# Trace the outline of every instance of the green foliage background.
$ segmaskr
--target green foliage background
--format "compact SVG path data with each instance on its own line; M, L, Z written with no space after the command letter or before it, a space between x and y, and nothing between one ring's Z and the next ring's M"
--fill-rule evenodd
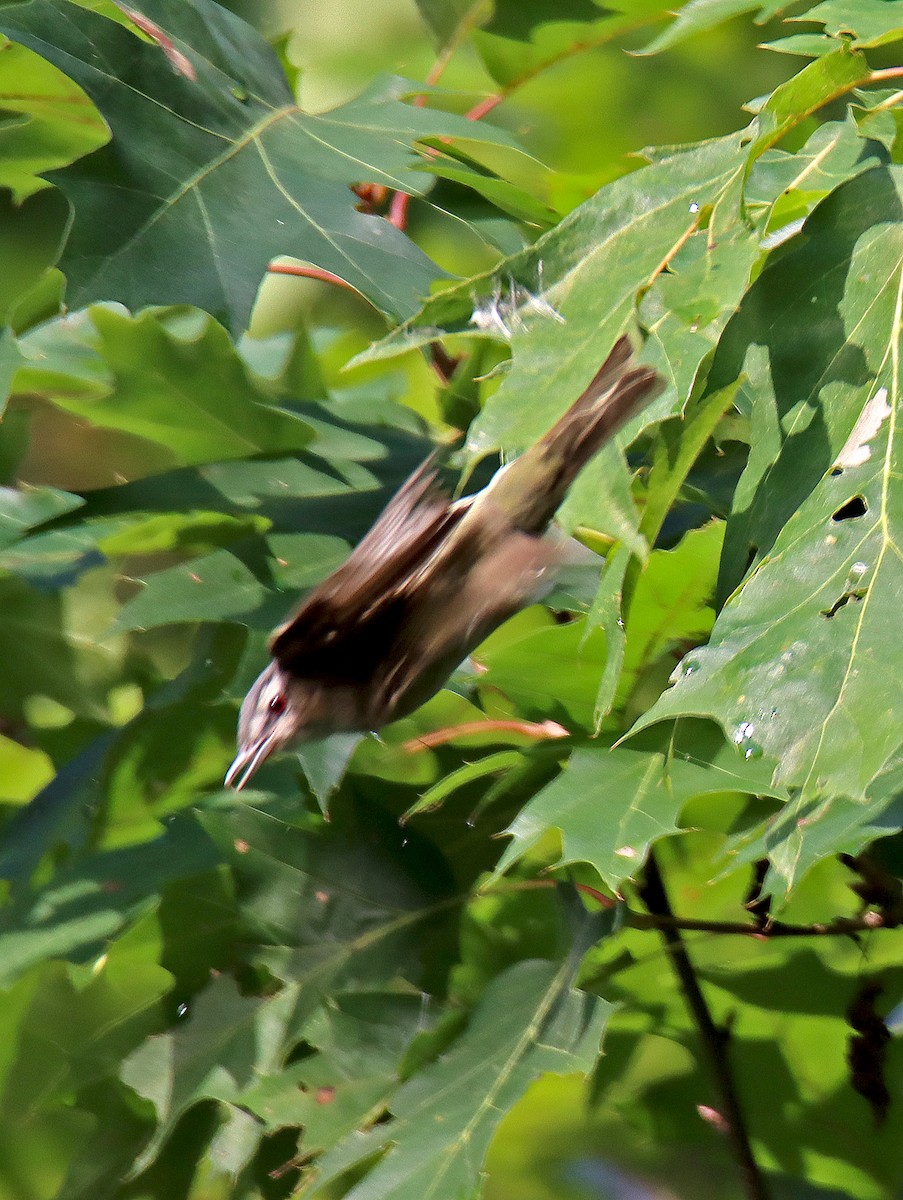
M677 8L650 0L446 0L218 5L211 0L0 1L0 523L0 1196L5 1200L278 1200L296 1193L367 1200L677 1197L882 1200L903 1194L900 1042L903 749L900 718L903 480L899 417L903 242L899 0L691 0ZM271 761L243 794L222 791L240 699L266 659L266 635L299 595L338 565L404 477L439 440L450 468L482 480L497 460L527 447L577 395L627 328L668 387L583 474L559 516L599 557L496 632L429 705L376 738L338 738Z

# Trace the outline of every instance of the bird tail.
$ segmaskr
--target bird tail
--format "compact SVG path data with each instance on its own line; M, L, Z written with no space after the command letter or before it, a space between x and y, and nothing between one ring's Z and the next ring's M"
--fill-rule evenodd
M507 512L518 529L537 534L546 528L577 475L586 464L629 418L662 389L663 382L653 369L633 364L631 346L627 337L621 337L585 391L541 439L495 478L490 487L493 501Z

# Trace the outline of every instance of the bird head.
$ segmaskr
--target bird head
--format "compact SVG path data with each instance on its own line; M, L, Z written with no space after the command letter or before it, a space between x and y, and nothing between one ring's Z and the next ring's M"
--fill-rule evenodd
M246 785L267 758L281 748L310 736L307 729L310 706L305 703L304 689L297 681L290 679L274 660L265 668L249 691L240 709L237 740L238 752L225 777L225 786L234 786L238 791Z

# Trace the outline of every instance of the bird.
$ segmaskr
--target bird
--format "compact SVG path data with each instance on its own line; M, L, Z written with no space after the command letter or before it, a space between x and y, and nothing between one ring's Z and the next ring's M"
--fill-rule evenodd
M629 339L622 336L583 393L537 443L498 470L484 489L454 501L438 484L435 457L428 458L406 481L344 563L308 595L287 621L273 632L269 644L272 659L249 689L239 712L236 756L225 777L225 787L243 788L273 753L294 744L341 732L374 731L414 711L440 689L449 676L490 633L517 611L547 594L562 559L562 541L546 531L578 472L630 416L662 389L662 381L653 369L635 363Z

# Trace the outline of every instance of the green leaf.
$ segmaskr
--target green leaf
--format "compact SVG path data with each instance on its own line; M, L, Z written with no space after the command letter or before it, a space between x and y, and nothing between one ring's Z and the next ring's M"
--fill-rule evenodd
M637 582L626 626L626 645L619 691L625 697L637 686L641 676L666 656L673 666L673 652L704 640L710 631L715 617L713 605L720 553L725 530L723 523L713 522L700 529L689 531L674 550L655 550Z
M774 91L758 115L757 136L750 147L748 162L750 166L767 150L804 119L829 101L852 91L858 85L868 81L871 71L863 55L851 49L844 43L831 53L813 61L798 74Z
M220 550L189 563L156 572L143 581L143 590L123 606L116 620L117 629L142 629L184 621L217 621L247 616L262 606L266 593L266 587L249 567L231 552Z
M58 596L41 594L18 579L0 576L0 606L4 615L0 627L0 655L6 664L0 683L0 710L10 714L24 714L24 702L32 696L45 696L77 713L96 717L104 711L103 696L117 670L117 649L111 644L102 644L95 630L90 628L100 613L77 612L70 596L63 600Z
M896 833L903 823L903 761L897 753L882 769L869 786L863 800L840 795L804 799L796 796L766 827L755 827L731 838L727 848L733 862L741 864L768 858L771 864L764 890L779 896L789 894L807 874L828 856L845 853L856 855L877 839Z
M26 747L8 737L0 737L0 791L0 803L23 803L31 800L53 777L55 773L52 762L44 752Z
M581 862L590 863L609 887L617 890L624 881L635 876L654 841L677 832L680 812L692 797L713 793L737 792L783 797L770 783L771 766L755 759L746 759L711 726L683 722L626 746L577 749L563 772L532 799L505 832L513 838L495 869L498 875L529 852L552 830L558 830L561 840L560 865Z
M191 303L221 317L235 330L244 328L261 278L271 258L288 253L339 275L389 315L408 315L441 272L413 243L384 219L357 212L351 184L370 182L419 194L428 186L412 144L428 136L480 136L465 119L400 102L409 85L396 81L379 86L334 112L312 115L297 109L275 53L245 22L209 0L145 0L140 13L160 28L179 57L176 68L156 41L68 0L31 0L0 7L0 30L65 70L99 107L111 130L112 144L58 177L75 210L75 223L62 261L74 308L98 299L117 300L134 309L152 303ZM504 133L484 128L483 138L511 142ZM115 223L104 219L111 207L120 217Z
M115 629L146 629L177 622L247 619L262 608L269 595L270 571L256 560L258 555L222 549L180 565L149 574L141 581L143 590L123 606L116 619ZM347 548L339 539L315 534L283 535L278 544L284 553L291 553L297 564L292 570L289 560L285 559L286 568L277 573L278 582L294 588L313 585L334 570L346 556ZM276 618L268 609L270 624ZM290 599L284 598L282 605L288 607Z
M86 418L98 426L125 432L158 444L148 454L148 470L268 452L276 453L303 447L313 439L311 427L295 415L275 407L266 392L251 378L223 328L206 315L175 310L151 311L134 317L115 309L97 306L75 317L48 324L23 338L20 344L28 362L14 378L15 391L46 396L62 409Z
M430 29L439 46L445 46L463 40L472 27L487 17L491 10L488 0L417 0L417 7L423 20Z
M512 452L530 445L542 434L598 368L600 358L627 323L639 292L653 281L661 264L691 236L697 223L695 207L714 203L738 178L738 138L728 137L663 156L639 171L602 189L531 246L501 263L496 270L448 288L427 303L416 316L355 360L359 364L388 358L435 339L439 331L459 335L500 337L511 342L513 365L468 436L471 453L485 453L501 445ZM655 403L655 412L666 411L674 393ZM642 184L641 200L636 195L636 184Z
M751 417L751 450L748 465L738 486L728 527L719 589L723 597L737 586L750 563L757 561L772 545L782 527L833 465L871 393L871 382L892 339L897 280L893 228L900 210L897 169L873 169L835 190L814 212L805 225L804 236L789 243L762 272L726 330L712 366L708 387L715 389L742 378L736 404ZM809 351L804 357L797 353L801 338L806 338ZM863 319L870 334L864 343L859 328Z
M605 660L605 639L601 630L588 630L584 618L559 625L543 608L531 607L512 618L490 636L476 651L474 657L481 670L477 684L490 695L498 689L515 702L519 709L532 720L553 719L588 730L592 729L600 674Z
M657 53L670 48L689 37L713 28L742 14L755 13L755 22L762 25L785 7L784 0L699 0L689 0L678 11L672 24L642 51L646 54Z
M685 666L673 688L644 716L641 726L682 713L713 716L739 745L757 745L780 761L775 779L801 789L804 799L838 793L860 798L901 742L893 677L903 663L889 617L903 583L894 541L900 537L900 498L892 476L899 449L893 422L873 439L870 462L826 478L789 522L754 575L718 617L709 646L693 653L692 671ZM861 497L868 510L860 517L855 513ZM851 518L841 516L852 503Z
M807 11L801 19L807 22L822 24L827 34L834 38L852 38L853 45L862 48L873 47L900 40L903 36L903 3L899 0L834 0L825 0Z
M0 187L10 189L18 203L46 187L41 176L99 148L108 140L109 132L105 123L82 90L61 72L24 46L4 45L0 57Z
M19 488L0 487L0 547L14 544L26 531L79 508L85 503L81 497L49 487L30 487L26 485Z
M699 275L707 273L719 294L714 313L707 313L703 323L710 326L680 353L680 370L666 363L665 379L678 383L691 382L740 296L752 262L747 243L731 242L729 230L740 227L736 190L743 173L738 160L739 138L732 136L661 156L644 169L601 190L528 249L504 261L495 272L448 289L429 302L417 316L356 360L361 363L395 355L422 341L434 341L440 330L456 334L485 332L510 338L513 365L468 432L468 449L475 458L501 446L508 452L522 450L540 437L593 376L609 347L631 318L639 294L653 284L663 265L695 236L701 209L725 199L724 236L710 242L702 232L693 250L698 270L687 274L687 289L700 290ZM605 448L585 473L591 482L578 484L564 510L566 526L580 523L614 532L620 539L636 537L637 516L628 500L626 510L621 498L629 495L629 479L618 447ZM625 446L647 425L675 408L678 393L675 385L628 425L617 441ZM732 277L725 268L733 252L741 255L746 266ZM697 319L697 306L679 318L685 329ZM660 350L646 350L654 362Z
M442 1059L419 1073L398 1092L391 1105L393 1119L321 1159L314 1195L321 1194L338 1175L383 1149L386 1154L348 1194L349 1198L430 1200L434 1197L472 1194L490 1141L504 1113L540 1073L589 1072L595 1063L602 1032L611 1007L604 1001L573 990L574 963L556 964L533 960L516 964L490 983L466 1031Z
M598 624L604 632L606 643L605 665L596 695L594 717L594 731L598 733L604 720L614 704L618 683L622 673L626 644L624 620L621 615L625 581L632 561L632 555L627 545L619 545L607 563L588 619L590 625Z
M0 191L0 323L14 323L16 309L31 288L37 284L44 272L56 262L63 242L68 215L68 206L62 195L54 189L45 189L17 203L9 191Z
M520 764L521 756L517 750L507 750L487 755L456 770L449 773L437 784L425 792L418 801L407 809L404 816L406 820L416 815L433 810L441 805L447 797L460 788L476 780L501 773Z
M233 981L226 976L207 987L195 1000L188 1020L181 1027L147 1040L122 1062L121 1081L154 1105L158 1122L156 1132L135 1164L138 1171L151 1162L180 1116L201 1098L232 1102L259 1079L276 1071L300 1030L297 988L286 988L272 998L242 997Z
M596 46L610 41L639 25L668 11L659 0L633 0L627 5L596 4L594 0L560 0L551 6L543 0L495 0L491 19L473 33L472 40L487 70L503 89L511 89L541 73L547 67L584 50L589 45Z
M808 140L803 148L791 154L776 148L766 152L753 167L747 187L747 200L751 203L764 203L771 206L768 222L770 230L779 231L807 216L817 203L836 187L861 172L886 161L886 157L878 140L864 142L857 125L850 115L845 121L827 122L819 127ZM776 233L765 240L770 244L775 241Z
M212 842L191 818L173 822L160 838L140 846L87 856L56 873L52 881L33 891L20 889L4 908L0 928L4 949L1 983L4 987L33 965L49 959L67 958L80 963L99 953L107 942L153 904L154 896L168 881L207 870L220 860Z
M712 715L738 744L762 749L779 762L775 779L802 790L803 800L839 794L860 798L900 744L894 677L901 665L892 615L902 583L898 552L901 497L896 465L900 454L898 349L901 244L899 220L903 175L895 169L868 172L837 190L810 218L807 241L759 279L765 292L779 279L796 281L794 293L784 292L788 320L772 309L771 371L776 395L794 397L794 409L775 424L767 459L774 465L758 474L759 531L741 508L741 527L761 547L774 529L774 545L716 621L710 645L694 653L692 664L642 719L638 727L681 714ZM805 319L812 340L804 363L799 357L790 308ZM793 477L793 490L813 489L778 533L793 491L783 481ZM851 217L871 233L850 239ZM845 213L846 239L836 240L836 220Z
M371 1114L387 1104L400 1085L399 1065L414 1036L424 1033L425 1017L423 997L393 992L338 992L329 1006L319 1009L305 1028L305 1042L317 1048L316 1053L256 1081L241 1096L241 1104L272 1129L288 1126L302 1126L305 1152L310 1154L331 1146L363 1125Z

